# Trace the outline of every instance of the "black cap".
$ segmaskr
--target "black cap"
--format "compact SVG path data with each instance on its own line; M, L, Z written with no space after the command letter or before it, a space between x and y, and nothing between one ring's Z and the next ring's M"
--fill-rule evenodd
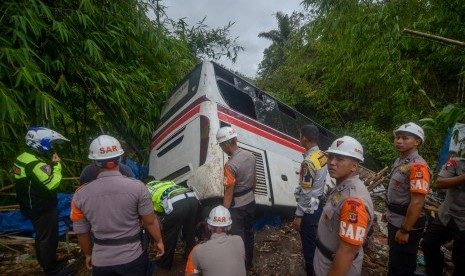
M318 142L319 132L318 128L313 124L308 124L301 127L301 135L305 137L308 140L312 142Z

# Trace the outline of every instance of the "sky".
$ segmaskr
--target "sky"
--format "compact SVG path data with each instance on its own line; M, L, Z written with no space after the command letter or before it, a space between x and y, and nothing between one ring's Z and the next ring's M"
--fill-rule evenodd
M236 23L231 27L230 34L233 37L238 37L237 43L246 49L239 53L235 65L225 58L219 60L220 63L248 77L255 77L258 66L262 59L264 49L270 45L272 41L257 37L259 33L277 29L277 22L275 16L276 12L280 11L290 15L294 11L301 11L303 7L299 6L302 0L162 0L158 2L165 6L168 17L174 20L182 18L191 26L203 19L206 16L205 24L212 28L224 27L230 21Z

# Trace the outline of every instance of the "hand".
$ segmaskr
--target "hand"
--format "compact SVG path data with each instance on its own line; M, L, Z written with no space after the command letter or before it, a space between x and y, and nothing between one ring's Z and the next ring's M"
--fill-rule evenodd
M55 162L60 162L61 160L59 156L55 153L52 155L52 161Z
M157 258L163 256L165 252L164 245L162 241L158 242L155 242L154 246L156 247L156 252L157 250L156 256Z
M397 243L402 245L407 243L409 239L409 233L403 233L399 231L401 230L397 230L395 237L395 240Z
M302 218L300 217L295 217L293 222L292 225L295 230L299 232L300 232L301 228L301 224Z
M386 223L387 221L386 213L383 213L381 218L381 222L382 222Z
M92 270L92 266L91 255L87 255L85 256L86 260L86 266L88 270Z

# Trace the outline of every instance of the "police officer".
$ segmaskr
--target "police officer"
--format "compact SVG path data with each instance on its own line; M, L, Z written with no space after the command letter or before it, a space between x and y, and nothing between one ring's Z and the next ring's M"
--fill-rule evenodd
M388 271L388 275L413 275L416 269L417 251L419 243L425 224L425 218L423 209L425 197L429 190L431 173L426 162L418 153L418 148L424 141L424 133L422 128L414 123L410 122L402 125L394 131L394 144L400 156L394 163L391 173L387 194L387 204L388 210L386 214L388 225L389 260Z
M244 241L246 252L246 265L247 269L251 269L253 265L254 233L252 228L255 214L255 198L254 193L256 184L255 165L255 156L250 152L239 148L237 144L237 133L232 127L223 127L218 130L216 137L217 141L221 148L230 158L224 167L224 179L223 184L225 188L223 206L229 209L233 223L230 233L234 235L238 235L242 237Z
M62 179L61 166L60 159L56 153L52 153L52 143L70 141L62 135L50 129L42 127L30 127L27 132L26 137L26 143L29 149L17 157L12 170L14 174L16 191L20 206L21 213L30 220L31 220L36 233L35 250L37 259L41 267L46 275L74 275L74 269L61 269L56 255L58 244L58 232L57 191Z
M234 235L228 235L227 233L231 228L232 221L230 213L226 208L220 205L211 210L208 220L208 228L212 234L209 240L194 247L189 256L185 272L185 275L196 275L200 274L204 276L214 276L218 275L227 276L246 276L245 259L245 253L244 244L240 236Z
M297 203L297 207L293 224L294 229L300 232L302 242L302 246L305 262L307 275L313 275L313 259L316 246L316 238L318 222L322 212L322 205L324 202L324 198L323 194L324 190L327 171L326 163L327 159L323 152L319 150L317 143L318 142L319 130L314 124L304 125L301 129L300 141L302 146L306 149L300 171L299 184L294 192Z
M444 257L440 248L445 242L453 239L454 243L452 253L452 261L454 264L454 270L453 275L465 275L465 179L465 158L462 157L464 153L465 149L463 143L459 157L451 158L442 168L436 181L436 187L439 189L447 189L445 200L439 208L438 217L430 224L429 224L421 244L425 258L426 266L426 273L429 275L444 275L443 270L445 266Z
M327 165L330 176L336 180L336 186L328 195L318 226L317 241L317 247L314 258L314 264L315 275L360 275L363 261L363 250L362 246L373 221L373 204L369 193L363 182L359 178L359 172L360 162L364 161L362 145L352 137L345 136L335 140L326 152L328 160Z
M141 241L141 231L139 217L143 222L146 229L153 239L158 258L164 254L164 246L157 217L154 212L150 196L144 184L137 180L123 176L119 170L120 157L124 152L118 140L108 135L101 135L92 142L89 148L89 157L99 168L99 172L97 179L79 188L74 195L71 207L71 217L81 250L85 256L87 269L92 269L92 275L145 275L148 267L148 257L145 253Z
M156 181L153 176L149 176L145 181L148 190L151 196L155 212L162 218L162 234L165 246L165 255L156 262L159 267L166 269L170 269L172 265L176 246L180 231L182 230L182 237L186 240L185 253L186 258L195 245L195 227L199 202L194 192L190 189L177 185L172 181Z

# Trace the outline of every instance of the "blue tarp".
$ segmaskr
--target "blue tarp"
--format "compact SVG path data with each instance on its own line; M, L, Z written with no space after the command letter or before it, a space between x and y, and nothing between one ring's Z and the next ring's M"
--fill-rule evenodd
M8 212L0 212L0 232L33 232L34 230L31 222L20 213L20 211L12 211ZM62 236L65 234L66 224L71 225L71 222L69 218L71 209L71 202L73 194L64 194L58 193L59 231L59 235Z
M145 166L143 166L134 162L134 161L127 157L124 161L123 163L130 167L134 174L136 179L143 180L148 174L148 168Z

